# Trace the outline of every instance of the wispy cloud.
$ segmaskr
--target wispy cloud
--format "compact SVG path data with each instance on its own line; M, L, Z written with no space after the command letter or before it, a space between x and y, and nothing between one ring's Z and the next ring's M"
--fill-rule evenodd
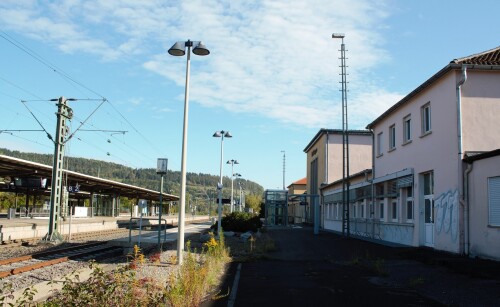
M93 2L68 0L54 2L43 6L37 2L9 1L0 4L0 26L50 43L65 52L94 54L105 61L118 61L134 55L142 55L144 69L157 73L180 86L184 85L185 61L165 54L165 50L177 40L203 40L211 50L210 56L204 58L193 56L192 60L192 101L207 107L221 107L233 112L245 112L262 116L282 123L307 127L335 127L340 118L339 67L340 41L331 39L331 32L344 32L348 58L350 115L357 120L357 126L363 127L383 109L394 103L399 94L386 92L381 87L374 91L369 71L390 58L383 46L384 41L379 32L391 11L384 2L364 0L306 1L230 1L200 0L175 2L122 0Z

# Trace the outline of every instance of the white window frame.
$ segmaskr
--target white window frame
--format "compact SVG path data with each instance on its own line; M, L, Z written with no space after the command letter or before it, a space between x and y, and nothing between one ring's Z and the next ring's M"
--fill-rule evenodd
M391 201L391 218L393 222L397 222L398 220L398 199L396 198L392 198Z
M403 144L405 144L411 142L412 138L411 119L411 115L407 115L403 120Z
M384 219L384 215L385 217L384 211L385 207L384 209L384 200L380 200L379 205L379 218L382 222Z
M389 151L394 150L396 147L396 128L395 124L394 124L389 127Z
M423 106L421 108L422 129L422 135L425 135L431 133L432 129L431 120L432 119L431 112L431 108L430 101Z
M383 132L381 132L377 134L377 156L382 156L383 154Z
M411 186L406 188L406 221L411 222L413 221L414 217L414 203L413 190L413 186ZM407 192L411 191L411 194ZM411 216L409 214L410 212Z

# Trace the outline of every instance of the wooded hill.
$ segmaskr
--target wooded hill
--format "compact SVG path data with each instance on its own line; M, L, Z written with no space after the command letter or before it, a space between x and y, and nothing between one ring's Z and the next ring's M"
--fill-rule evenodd
M136 169L115 163L85 158L65 156L64 169L102 178L142 187L156 191L160 191L160 176L156 174L156 169L152 168L142 168ZM204 199L217 197L217 191L216 189L219 177L213 175L198 173L186 173L186 196L191 199ZM53 160L53 154L48 154L28 153L0 148L0 154L52 166ZM170 171L164 177L164 192L178 196L180 191L181 171ZM234 182L234 194L236 199L239 194L239 188L237 182L241 182L247 195L251 194L260 197L263 193L263 187L256 183L245 179L238 178ZM231 180L227 177L223 177L223 198L230 198L231 190Z

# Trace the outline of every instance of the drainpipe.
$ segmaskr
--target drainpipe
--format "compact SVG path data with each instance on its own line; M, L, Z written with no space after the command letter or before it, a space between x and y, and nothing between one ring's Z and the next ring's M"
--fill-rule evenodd
M473 169L473 162L471 162L467 167L464 173L464 199L460 199L460 203L464 210L464 222L465 228L464 241L464 245L463 249L465 254L468 255L470 254L470 219L469 196L469 175Z
M461 90L462 86L467 80L467 66L462 64L462 72L460 81L456 84L457 110L457 143L458 148L457 167L457 187L459 194L459 200L463 207L463 225L466 225L466 219L465 215L467 215L468 220L468 203L465 202L464 192L465 192L464 182L463 165L462 157L463 153L462 134L462 122L461 99ZM462 249L465 254L465 238L470 235L467 233L462 241ZM468 224L466 230L468 233Z

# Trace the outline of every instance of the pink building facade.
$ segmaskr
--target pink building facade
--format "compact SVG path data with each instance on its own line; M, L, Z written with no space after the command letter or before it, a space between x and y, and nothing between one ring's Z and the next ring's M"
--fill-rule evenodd
M356 207L356 217L350 216L350 229L353 234L409 246L426 246L449 252L483 256L500 260L500 184L488 186L488 180L500 175L500 167L489 159L474 162L479 166L472 171L470 165L464 159L467 152L489 152L500 148L500 137L498 133L500 109L500 47L482 53L454 60L366 126L373 134L372 167L372 178L363 182L355 182L350 192L352 196L350 206L356 206L357 202L362 201L362 214ZM339 204L338 186L333 185L322 190L323 206ZM491 205L491 195L486 193L493 188L498 189L498 204ZM325 229L339 231L339 222L324 223ZM489 215L495 214L498 206L498 220L491 220ZM490 247L494 240L497 247ZM489 163L490 167L479 167Z

